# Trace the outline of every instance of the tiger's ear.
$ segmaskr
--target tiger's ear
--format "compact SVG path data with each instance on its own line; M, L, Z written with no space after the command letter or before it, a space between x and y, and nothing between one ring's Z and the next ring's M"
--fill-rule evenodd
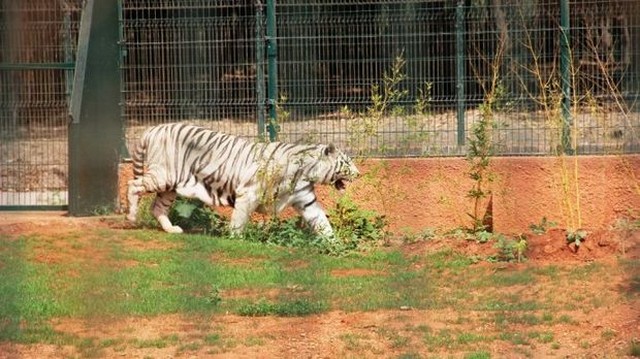
M336 148L334 144L332 143L331 143L325 148L324 153L327 156L336 152Z

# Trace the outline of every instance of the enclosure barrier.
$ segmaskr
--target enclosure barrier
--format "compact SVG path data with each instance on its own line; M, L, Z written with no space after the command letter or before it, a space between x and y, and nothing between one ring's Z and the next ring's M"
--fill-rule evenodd
M118 0L121 91L120 113L125 140L129 146L149 124L185 121L241 136L297 142L334 142L356 156L389 157L464 156L478 122L487 126L493 155L623 154L640 152L638 133L640 125L640 2L632 0L602 1L574 0L459 1L341 0L321 1ZM71 66L74 62L81 0L2 0L0 10L0 87L0 128L1 132L0 171L1 208L31 204L66 204L67 160L66 150ZM27 199L40 192L56 192L38 203ZM38 151L57 156L43 160ZM126 150L117 149L124 158ZM41 149L48 142L53 147Z

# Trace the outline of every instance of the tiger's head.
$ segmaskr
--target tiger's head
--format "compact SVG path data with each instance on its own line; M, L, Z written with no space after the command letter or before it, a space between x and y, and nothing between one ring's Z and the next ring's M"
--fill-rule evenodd
M359 177L360 173L351 158L341 151L336 148L333 144L328 144L323 150L324 159L327 160L330 167L324 182L324 183L333 185L337 190L341 191L346 188L346 182L350 182Z

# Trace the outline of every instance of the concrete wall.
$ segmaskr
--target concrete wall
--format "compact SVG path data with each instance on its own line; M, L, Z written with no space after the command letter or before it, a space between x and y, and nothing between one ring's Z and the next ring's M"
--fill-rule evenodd
M490 184L493 194L491 199L483 202L481 208L491 212L494 231L508 234L527 232L531 224L539 223L543 217L555 222L562 228L575 229L598 229L610 227L621 217L640 217L640 156L532 157L493 157L490 171L494 180ZM358 164L364 176L349 186L346 193L364 208L374 210L386 216L393 232L408 229L419 231L425 228L451 229L463 226L470 226L472 222L468 214L473 211L473 200L466 195L474 183L468 178L468 164L464 158L425 158L421 159L370 159ZM325 207L331 206L337 194L327 187L319 187L318 194ZM123 165L121 172L121 202L126 200L126 181L131 175L130 165Z

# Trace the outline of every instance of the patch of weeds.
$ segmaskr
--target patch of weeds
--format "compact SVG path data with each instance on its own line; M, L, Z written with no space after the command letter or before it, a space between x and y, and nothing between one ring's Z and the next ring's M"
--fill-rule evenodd
M490 359L491 357L490 353L486 351L477 351L469 353L468 353L464 355L464 359Z
M557 266L555 265L546 265L548 266L539 267L535 267L533 270L534 274L548 277L551 279L557 279L559 275L559 270Z
M254 336L250 336L244 340L244 345L249 347L256 346L262 346L265 344L265 340L262 338Z
M453 331L448 329L442 329L435 333L429 331L424 334L423 339L424 343L432 349L441 348L450 349L454 349L467 346L473 344L487 341L492 338L479 334L474 333Z
M544 323L549 324L553 323L554 317L552 313L547 312L543 312L542 316L541 318Z
M634 357L640 357L640 340L636 339L632 339L632 340L630 343L628 351L628 355Z
M336 202L336 207L330 210L328 214L335 232L335 238L331 239L319 236L299 218L282 219L274 217L263 223L249 223L237 238L248 241L265 243L288 247L313 248L324 254L340 255L355 251L369 249L379 244L387 235L386 227L388 223L384 217L374 212L360 209L357 204L347 196L343 196Z
M197 199L188 199L179 197L173 205L169 213L169 217L172 223L179 226L185 231L201 233L214 236L225 236L229 234L228 229L227 220L223 217L216 213L209 207Z
M212 285L207 293L205 298L208 303L212 305L218 305L222 302L222 298L221 296L219 287L215 285Z
M569 230L566 235L567 243L570 244L574 244L576 248L576 252L577 251L582 243L586 240L587 236L587 232L584 230Z
M203 344L198 342L189 342L191 343L181 344L177 349L177 353L183 354L184 352L193 351L191 352L197 351L203 347Z
M396 330L389 329L385 328L378 329L378 334L379 334L386 339L389 340L392 348L398 348L405 347L410 343L410 338L399 334Z
M403 243L408 244L420 242L427 241L431 240L437 237L437 231L432 228L425 228L418 232L414 232L411 228L403 228L401 231L401 239Z
M539 342L544 343L549 343L553 342L554 338L554 336L553 332L549 332L551 331L547 332L542 332L537 338Z
M541 304L533 300L524 300L517 296L513 296L506 301L504 300L491 299L487 300L480 304L479 310L496 311L533 311L541 309Z
M401 359L419 359L423 357L418 353L410 352L406 353L403 353L401 354L396 358Z
M556 342L553 342L551 345L551 349L556 350L560 349L560 343Z
M426 345L432 349L440 348L451 349L455 347L456 343L455 339L451 331L447 329L443 329L435 333L426 333L423 337L423 341Z
M499 339L510 342L515 345L530 345L529 338L525 333L513 332L504 332L499 334Z
M474 260L457 252L450 248L447 248L440 251L427 255L427 261L428 265L440 272L447 270L458 273L469 266L474 263Z
M515 270L517 271L501 272L497 272L491 276L491 282L495 285L503 286L524 285L530 284L534 282L534 277L529 270Z
M365 338L361 335L352 333L344 333L339 336L339 337L344 343L347 350L360 350L364 348L364 346L361 342L361 340Z
M168 215L172 224L179 226L185 231L193 233L199 233L214 236L227 236L229 233L227 220L212 209L197 199L178 197L171 207ZM139 207L136 219L136 223L144 228L158 228L159 225L152 213L153 203L155 199L155 195L145 195L140 198Z
M142 195L139 199L138 210L136 216L136 224L144 228L159 228L159 224L155 218L152 213L152 208L155 197L156 196L151 194Z
M460 345L466 345L474 343L482 342L487 340L487 337L483 335L472 333L466 332L462 332L457 335L456 339L456 343Z
M277 316L288 317L303 316L320 313L327 310L327 305L321 302L315 302L305 299L298 299L290 301L276 302L271 302L264 299L261 299L254 303L246 303L241 305L237 310L238 315L255 317L264 316Z
M124 340L122 339L115 339L111 338L109 339L104 339L99 342L98 345L101 348L116 347L121 345L124 344Z
M177 344L179 341L178 335L174 334L173 335L163 336L159 338L151 339L135 339L132 343L134 347L139 349L148 348L155 348L160 349L165 348L168 346Z
M212 334L208 334L203 338L203 342L207 345L212 346L219 346L223 344L223 341L221 336L217 333L210 333Z
M602 264L596 262L592 262L585 265L576 266L571 269L569 273L569 278L573 279L584 280L589 279L589 277L596 274L601 271L603 268Z
M349 246L345 245L342 241L338 240L333 241L318 235L305 225L301 218L294 218L282 219L275 217L263 223L248 223L242 233L234 238L252 242L256 242L276 245L285 247L300 248L308 248L323 254L336 255L341 255L353 250L360 249L358 240L351 242Z
M509 238L503 235L497 235L496 243L494 246L498 251L498 253L489 257L488 260L491 262L512 262L516 261L519 263L526 259L525 254L528 244L525 236L519 236L514 239Z
M537 325L541 323L541 319L534 314L530 314L528 313L520 315L512 313L506 312L500 312L495 315L494 321L497 325L502 326L512 324L516 324Z
M330 210L328 215L333 226L337 237L346 250L357 249L360 245L370 243L376 244L384 240L388 235L386 228L388 223L385 217L373 211L361 209L349 196L343 194L336 202L335 207Z
M114 207L112 206L107 205L103 205L101 206L97 206L91 211L90 211L93 216L104 216L115 213L114 212Z
M572 317L566 314L562 314L558 319L559 324L560 323L569 324L573 324L574 322L573 318L570 318Z
M468 229L459 227L445 232L443 235L447 237L451 237L452 239L465 240L471 240L475 239L475 236L468 231Z
M478 231L473 233L473 237L471 238L475 238L476 242L481 243L486 243L490 241L494 236L493 233L490 232L483 229L483 230Z
M626 253L627 243L631 236L634 231L640 229L640 220L634 220L626 218L618 218L613 225L613 229L622 233L619 240L621 254L625 257Z
M547 232L548 229L553 228L557 226L557 223L553 221L549 221L545 215L538 224L531 224L529 227L533 233L537 235L541 235Z

